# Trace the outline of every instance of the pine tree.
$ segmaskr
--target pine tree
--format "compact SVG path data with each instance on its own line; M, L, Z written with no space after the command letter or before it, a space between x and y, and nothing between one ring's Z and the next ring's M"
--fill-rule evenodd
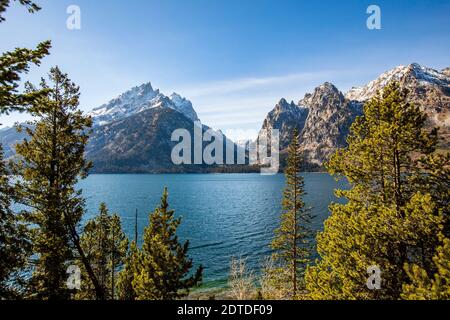
M348 138L348 147L338 150L328 162L327 167L330 173L347 179L351 186L350 190L337 190L335 195L345 198L346 203L335 203L330 206L331 216L326 220L324 231L317 236L317 248L321 258L317 265L308 269L306 276L307 288L312 299L399 299L402 291L402 285L408 281L404 267L405 263L415 263L429 270L434 250L437 246L445 221L438 204L430 193L430 187L426 188L417 184L418 173L426 180L426 175L418 172L418 158L429 156L434 152L437 140L436 130L428 131L424 129L426 117L417 107L407 102L405 90L401 90L398 84L394 82L385 87L381 95L374 98L364 106L364 116L357 118L351 128L351 132ZM367 285L369 276L368 271L370 267L380 268L381 289L375 290Z
M297 298L300 289L304 288L303 278L305 269L310 262L311 250L311 241L312 233L310 229L310 224L312 219L311 210L305 207L303 199L305 195L304 184L304 180L300 173L302 159L299 148L299 134L297 130L294 130L292 140L288 150L287 166L285 170L286 186L283 195L282 205L283 209L280 227L275 232L275 237L272 242L271 246L274 251L273 256L274 263L278 268L287 269L289 277L286 284L292 289L290 298Z
M118 300L136 300L137 296L133 286L134 276L137 271L139 264L139 251L136 242L132 241L126 255L124 266L118 275L117 290Z
M437 214L442 214L444 218L444 236L450 239L450 154L449 152L442 154L437 152L419 158L418 161L417 172L412 176L411 181L417 186L417 190L423 193L427 193L431 195L433 201L436 205L435 210Z
M187 257L189 243L187 240L183 245L179 243L176 233L178 227L181 222L181 218L174 218L174 211L169 209L167 188L165 189L161 199L161 204L150 216L150 225L145 229L144 236L144 242L138 258L137 265L135 268L134 278L132 284L138 300L172 300L187 295L190 288L199 284L202 276L202 267L200 266L193 275L189 276L188 275L193 265L192 260Z
M116 279L118 271L124 264L128 246L128 240L122 229L120 218L117 214L110 215L105 203L101 203L98 216L92 220L88 221L81 236L81 245L85 254L90 263L105 294L105 298L114 300L117 296L115 291L116 283ZM95 299L96 295L95 289L90 281L84 281L81 292L77 293L77 297L83 299ZM89 279L84 270L85 278Z
M26 266L28 257L30 254L30 246L27 237L26 227L20 222L17 215L12 211L11 206L15 192L9 182L8 174L3 159L3 152L0 144L0 299L18 298L23 295L23 287L19 284L24 283L20 273Z
M25 127L28 137L15 147L20 159L14 166L15 171L20 177L17 184L17 189L20 201L31 209L25 217L33 227L32 232L33 250L36 254L35 269L33 273L33 293L35 297L45 299L62 299L69 298L70 294L66 287L66 272L68 264L74 260L74 249L76 249L94 284L99 298L104 295L81 248L77 228L84 211L85 202L81 195L81 190L76 190L76 183L81 179L86 177L91 164L84 159L84 152L88 137L88 129L91 124L90 118L84 116L77 109L79 101L79 88L64 74L57 67L51 69L49 76L50 84L43 78L39 90L28 83L26 88L29 93L45 90L48 94L36 97L28 111L37 119L32 123L35 128Z
M436 254L433 259L436 271L431 277L428 275L427 271L417 265L408 265L405 267L408 275L412 283L403 285L403 289L402 298L410 300L450 300L450 239L444 239L442 246L439 247Z

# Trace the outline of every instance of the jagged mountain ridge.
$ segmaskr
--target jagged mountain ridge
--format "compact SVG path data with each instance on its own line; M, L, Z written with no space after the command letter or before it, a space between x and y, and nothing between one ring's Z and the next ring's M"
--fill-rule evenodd
M273 129L278 129L280 134L280 150L285 150L291 141L293 129L297 129L300 134L300 147L303 152L305 162L314 166L320 166L327 157L338 148L345 145L345 139L347 135L351 124L356 116L361 114L361 105L348 100L344 96L333 84L327 82L316 88L312 94L308 93L296 104L292 102L288 106L282 103L280 103L286 100L282 99L268 115L265 119L261 130L258 139L263 138L266 131Z
M348 100L344 96L333 84L327 82L315 89L313 94L307 94L303 99L298 102L299 106L303 106L309 110L308 117L301 133L301 137L300 148L303 152L306 162L312 164L320 166L337 148L342 147L346 145L346 138L349 132L350 127L356 117L362 114L361 105Z
M416 63L405 66L401 65L382 74L376 79L361 87L354 87L348 91L345 96L348 100L365 101L376 95L378 91L379 91L390 82L394 80L408 88L412 88L418 83L422 85L435 85L444 88L449 88L450 80L445 72L450 73L450 67L439 72L431 68L422 66Z
M292 103L287 107L281 108L279 102L267 116L263 123L259 138L264 138L264 130L271 129L280 129L280 147L283 152L289 143L293 129L297 128L300 133L300 148L304 153L306 165L321 166L337 148L346 146L346 138L350 127L356 116L361 115L364 102L371 98L384 88L390 81L395 80L399 82L401 86L409 90L408 99L421 107L423 111L427 113L430 127L439 126L441 135L441 146L448 149L450 120L450 67L439 72L430 68L423 67L417 64L411 64L407 66L400 66L382 74L365 86L352 89L344 95L332 84L327 82L316 88L312 94L308 94L296 104ZM306 120L302 117L307 114Z
M274 109L270 112L264 121L262 129L259 135L260 140L267 133L267 139L270 139L270 134L273 129L280 129L280 148L284 149L288 146L292 132L292 130L296 128L300 132L303 128L308 115L309 109L296 105L292 100L289 104L283 97L276 105Z
M120 120L151 108L164 107L173 109L182 113L193 121L200 121L190 101L176 93L174 93L169 96L162 94L158 89L154 90L151 83L146 83L133 88L127 91L116 98L92 110L92 111L87 114L93 118L94 126L107 124L116 120Z
M140 86L131 89L106 104L94 109L88 114L93 118L94 126L86 151L86 157L94 162L93 172L107 173L116 172L120 173L135 172L141 173L146 172L201 172L209 170L205 164L197 165L191 164L183 165L176 165L172 162L171 155L172 149L178 142L171 141L171 134L178 129L186 129L191 135L191 145L194 145L194 126L200 126L203 132L212 128L201 123L190 101L176 93L166 96L158 90L154 90L149 82ZM232 145L235 153L238 147L223 135L225 149L226 144ZM203 143L204 147L208 143Z
M364 102L373 97L388 83L394 80L399 82L401 87L406 88L409 92L407 97L409 101L419 106L428 116L428 126L433 127L439 127L441 139L440 145L444 148L450 148L450 68L446 68L439 72L433 69L422 66L416 63L413 63L407 66L400 66L382 74L375 80L362 87L356 88L352 88L346 95L347 99Z
M327 82L315 89L313 93L307 94L297 103L291 102L281 99L263 122L262 129L280 129L280 146L283 154L290 141L292 130L296 127L301 133L300 144L305 156L305 160L315 168L322 165L335 150L346 145L345 141L349 128L355 117L361 114L363 104L380 90L390 81L395 79L410 91L408 99L420 105L430 118L430 126L439 125L443 139L442 147L448 149L449 135L450 86L449 76L450 68L438 71L415 64L401 66L387 72L365 86L358 88L353 88L344 95L332 84ZM191 171L196 169L184 167L173 167L169 161L170 151L174 143L170 142L170 131L179 128L184 128L191 132L195 122L198 118L191 102L177 94L166 96L147 83L132 89L88 113L94 118L94 129L87 150L87 157L94 161L94 172L144 172ZM0 129L0 137L7 157L14 155L14 144L23 139L25 135L16 133L15 128Z

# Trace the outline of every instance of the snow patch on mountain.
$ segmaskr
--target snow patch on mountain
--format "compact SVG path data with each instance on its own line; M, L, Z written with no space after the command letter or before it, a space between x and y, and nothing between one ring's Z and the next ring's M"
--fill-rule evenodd
M407 66L401 65L382 74L376 79L370 82L366 86L358 87L354 87L348 91L345 97L350 100L360 101L364 101L368 100L374 96L387 85L391 81L401 81L407 78L414 78L420 85L429 86L438 86L450 88L450 77L444 72L439 72L431 68L422 66L416 63L413 63Z
M145 84L135 87L127 91L116 98L92 110L92 111L87 114L92 117L94 125L104 125L114 121L123 119L141 112L152 108L165 107L170 108L182 113L186 116L194 121L198 121L199 120L191 102L185 98L175 93L174 93L169 97L166 96L157 89L153 89L151 83L145 83Z
M194 121L199 121L199 119L192 105L191 101L190 101L176 93L172 93L169 97L175 107L175 109L182 113Z

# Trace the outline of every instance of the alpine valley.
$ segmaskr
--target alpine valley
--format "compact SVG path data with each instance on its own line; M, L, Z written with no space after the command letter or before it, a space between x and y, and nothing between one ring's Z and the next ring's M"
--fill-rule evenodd
M400 66L382 74L376 79L361 87L354 87L346 93L342 92L331 83L326 82L297 102L289 102L282 98L264 120L258 139L263 138L264 133L274 129L280 129L280 144L282 159L290 140L290 135L295 127L301 134L300 147L304 155L304 167L308 170L320 170L327 159L337 148L345 146L350 127L355 118L363 114L363 104L373 97L387 84L393 80L398 81L402 87L408 89L408 100L417 105L427 114L429 127L439 127L441 136L441 149L448 149L450 145L450 68L439 71L413 63L406 66ZM93 120L92 134L86 152L86 157L94 162L93 173L132 173L182 172L231 171L250 171L256 168L248 166L222 166L190 165L175 166L171 160L171 150L178 142L171 141L171 134L176 129L182 128L188 130L193 137L194 127L199 120L191 102L175 93L168 96L153 88L150 82L133 88L107 103L92 110L89 114ZM16 128L5 128L0 131L0 138L5 150L6 157L14 157L14 144L26 137L16 132ZM205 125L201 125L203 132L210 128ZM233 144L234 151L240 146Z

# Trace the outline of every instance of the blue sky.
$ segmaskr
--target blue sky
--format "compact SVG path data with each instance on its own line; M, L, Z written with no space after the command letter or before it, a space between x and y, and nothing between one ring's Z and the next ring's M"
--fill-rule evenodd
M401 64L416 62L439 70L450 65L450 1L427 0L415 1L348 0L344 1L282 0L143 0L111 1L101 0L36 0L44 9L34 15L29 15L24 8L13 4L6 14L6 22L0 24L0 50L4 52L18 46L32 47L42 40L51 39L54 44L50 54L40 68L35 68L24 78L36 82L54 65L59 65L82 88L81 108L87 112L132 87L148 81L167 94L177 92L191 100L202 121L206 124L226 131L234 138L252 135L260 128L264 118L280 98L297 101L321 83L331 81L343 92L354 86L364 84L386 70ZM66 8L73 3L81 8L81 30L67 30L66 25ZM381 7L382 30L366 29L367 8L371 3ZM0 119L4 126L23 120L25 116L16 114Z

